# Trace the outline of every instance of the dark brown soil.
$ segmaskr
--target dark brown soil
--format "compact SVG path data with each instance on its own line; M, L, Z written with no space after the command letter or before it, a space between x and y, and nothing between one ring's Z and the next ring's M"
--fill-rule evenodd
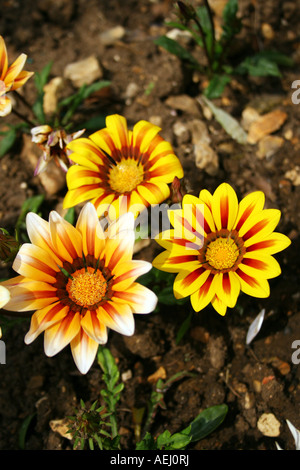
M271 295L267 300L241 296L235 309L229 310L223 319L210 306L198 314L193 313L190 328L177 345L176 337L180 327L190 311L190 303L175 307L161 304L158 311L146 316L136 316L136 334L129 339L111 332L108 345L117 361L125 386L119 406L119 422L123 449L135 448L132 410L147 405L153 385L148 378L162 366L167 379L181 370L194 373L174 383L165 394L166 408L158 411L150 430L154 436L166 429L173 433L185 427L206 407L224 403L228 405L228 413L222 425L205 439L192 445L192 449L224 450L229 449L254 450L275 450L275 440L286 450L294 450L294 441L286 423L287 419L300 430L299 400L300 396L299 376L300 366L292 363L292 342L300 339L299 280L299 229L299 183L286 177L287 171L300 169L300 105L293 104L291 98L291 83L299 77L299 2L257 1L242 0L239 5L244 16L244 28L232 51L235 57L244 57L259 47L275 49L294 57L295 67L283 71L281 78L238 78L228 85L222 98L214 102L240 121L244 109L253 104L262 113L277 109L287 113L287 120L275 134L284 138L283 146L271 157L257 158L258 145L241 145L234 141L214 119L207 120L197 100L205 77L195 80L177 59L153 45L155 37L167 31L163 21L175 17L171 1L127 0L96 1L38 0L33 10L31 1L1 1L0 33L5 39L10 57L14 58L22 52L29 54L26 70L40 71L51 59L53 63L51 77L61 76L66 65L94 54L103 68L103 78L112 82L109 93L96 95L84 105L81 116L118 113L125 116L131 126L140 119L160 122L162 136L171 142L184 167L188 190L197 195L202 187L212 191L224 180L232 185L241 199L248 191L263 190L266 195L266 207L279 208L283 214L277 230L291 237L292 245L277 257L282 267L282 275L270 281ZM103 386L100 369L96 363L85 377L76 370L68 347L52 359L44 356L42 336L29 346L24 345L24 336L29 326L29 319L18 322L5 333L6 364L0 365L0 450L19 450L19 435L22 424L28 416L35 414L26 435L25 450L70 449L73 443L50 428L49 422L67 417L82 398L88 405L97 399ZM0 162L0 225L12 233L22 205L28 197L37 194L46 194L42 212L46 219L50 209L59 207L65 192L65 187L50 196L39 179L33 176L32 167L21 140ZM219 160L216 172L211 174L196 167L190 135L181 138L174 134L174 124L185 124L194 119L201 119L206 125ZM263 435L256 424L263 413L272 413L280 423L280 434L277 438ZM247 348L245 340L249 326L263 307L267 311L261 331ZM101 44L99 34L119 24L125 28L125 35L108 47ZM194 106L186 109L176 109L170 105L169 98L188 94L194 101ZM136 255L151 261L159 249L153 240L150 245ZM271 25L275 36L267 40L262 33L262 24ZM0 278L12 275L7 265L1 265ZM33 81L29 81L25 88L29 98L34 91ZM129 97L127 87L134 82L136 93ZM1 124L16 121L12 115Z

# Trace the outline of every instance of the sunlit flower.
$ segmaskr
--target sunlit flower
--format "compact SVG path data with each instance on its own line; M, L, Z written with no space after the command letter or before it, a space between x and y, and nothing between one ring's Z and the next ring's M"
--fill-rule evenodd
M82 209L75 228L56 212L52 211L47 222L34 213L29 213L26 220L28 233L31 242L22 245L12 267L20 275L0 284L10 289L11 299L4 308L10 311L37 311L32 315L30 328L25 338L26 345L31 343L40 333L44 332L44 348L47 356L53 356L70 343L73 358L79 370L83 373L87 372L94 360L99 345L107 342L108 328L125 335L132 335L134 331L134 313L147 314L155 309L157 298L153 292L135 281L138 277L151 269L152 264L141 260L132 260L133 249L135 238L133 213L125 214L103 231L95 209L91 203L87 203Z
M241 291L251 296L261 298L268 297L270 293L268 280L281 274L280 266L272 255L285 249L291 243L287 236L273 231L280 220L280 211L275 209L263 209L265 200L263 192L257 191L249 194L239 203L235 192L230 185L223 183L216 190L213 195L206 190L201 191L198 198L191 195L184 195L182 209L169 212L170 223L175 228L162 232L157 238L157 242L166 249L154 259L153 266L163 271L178 273L174 282L174 294L177 299L190 296L191 304L195 311L200 311L210 303L220 315L225 315L227 307L234 307Z
M49 125L41 125L31 129L32 141L36 143L39 146L43 153L39 160L34 173L36 176L44 171L51 160L53 161L66 172L72 163L70 158L71 151L67 149L67 144L73 140L78 138L86 131L84 129L68 135L63 129L55 130Z
M5 95L6 93L17 89L24 85L27 81L33 74L33 72L28 72L22 70L25 64L27 58L27 54L22 54L8 67L8 58L6 46L4 40L2 36L0 36L0 116L5 116L10 113L12 108L12 104L8 96Z
M78 165L74 165L68 170L67 177L68 192L64 201L64 208L69 208L85 201L90 200L96 208L99 217L107 211L111 220L128 211L136 214L151 205L159 204L169 198L170 192L168 184L172 182L175 176L183 178L183 170L179 160L174 154L172 146L159 135L160 128L146 121L140 121L134 126L132 131L128 130L126 118L118 115L112 115L105 118L107 127L94 133L88 138L82 138L70 143L67 147L73 151L72 160Z

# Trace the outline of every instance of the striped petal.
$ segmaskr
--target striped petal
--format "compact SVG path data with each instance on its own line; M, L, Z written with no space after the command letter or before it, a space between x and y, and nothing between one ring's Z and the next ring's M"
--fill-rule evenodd
M160 270L171 273L176 273L182 270L186 272L197 269L199 266L198 254L190 253L189 252L185 253L179 253L171 254L166 250L158 255L153 261L152 264L154 267Z
M88 187L90 186L94 187L95 185L99 185L102 181L98 170L93 170L87 167L88 168L78 165L72 165L69 169L67 175L67 179L69 190L73 190L80 187L84 186Z
M15 283L16 278L8 281L5 286L9 291L11 297L9 301L5 306L5 309L11 311L19 311L17 312L35 310L43 308L58 300L57 295L57 289L50 284L45 282L28 280L27 282Z
M147 151L151 142L161 129L161 128L149 122L143 120L135 124L133 128L132 145L135 149L136 146L141 154Z
M1 285L0 286L0 309L4 307L9 301L10 299L10 291L5 287Z
M244 224L252 214L262 212L265 202L265 197L263 192L259 191L255 191L245 196L239 204L239 207L236 221L233 227L235 229L238 231L242 230Z
M209 274L209 275L205 281L202 285L200 289L195 291L190 297L192 306L195 311L198 312L206 307L212 300L215 295L216 290L215 285L215 277L213 274Z
M254 257L262 253L266 255L270 255L275 254L287 248L291 244L291 240L285 235L280 233L274 232L263 240L258 242L254 243L247 247L247 255L249 258L252 253Z
M14 80L11 90L15 90L19 88L25 84L34 74L34 72L23 71L23 69Z
M87 203L83 208L80 213L77 221L76 228L80 233L82 237L82 247L84 255L87 256L88 254L93 256L98 260L105 245L105 235L102 228L98 218L96 210L93 204Z
M180 271L176 277L174 283L174 295L176 299L178 299L186 297L201 289L202 286L210 275L210 271L204 269L201 266L191 272L184 270Z
M138 283L134 283L124 291L118 291L114 293L112 300L116 299L118 303L125 303L129 305L133 313L140 314L147 314L155 310L158 301L157 297L151 290L146 287Z
M234 272L229 272L227 273L220 273L215 276L215 290L218 294L218 297L222 303L231 308L232 308L236 305L237 299L240 293L240 288L241 290L239 278Z
M85 333L92 339L99 344L105 344L107 341L107 329L101 320L101 316L95 311L87 311L81 321L81 325Z
M241 290L248 295L253 296L259 298L267 298L270 294L270 289L269 284L267 280L262 278L256 278L248 274L242 270L238 268L235 273L238 275L241 286Z
M268 238L278 224L280 219L281 214L279 210L275 209L266 209L261 212L257 214L254 214L248 218L248 219L243 225L239 232L239 236L243 238L244 243L247 248L253 244L261 241Z
M53 325L60 322L67 316L69 311L69 307L64 305L59 302L55 303L47 306L39 310L32 315L31 320L30 328L28 332L25 337L25 343L28 344L32 343L37 337L40 334Z
M60 253L64 260L71 262L75 259L82 256L82 238L80 232L72 225L64 219L55 211L51 211L49 218L51 238L53 246L55 247L56 251Z
M169 187L166 183L160 182L159 184L155 184L151 181L141 184L137 188L137 190L143 199L147 201L148 205L153 205L158 204L166 200L170 195L170 191Z
M116 115L111 115L106 118L106 125L108 130L111 134L116 148L120 149L124 148L128 148L129 144L128 139L128 134L127 123L126 119L122 116L114 114Z
M41 248L37 246L26 243L21 246L21 247L14 261L13 266L14 270L21 275L33 280L40 281L48 283L54 283L56 280L56 274L59 270L59 269L53 259L48 252Z
M116 291L123 291L129 288L138 277L149 272L152 268L152 264L148 262L141 260L132 260L117 264L111 273L114 275L114 279L113 290Z
M106 327L111 329L126 336L132 336L135 328L133 315L129 305L122 303L117 304L109 301L102 306L98 308L98 314L101 320Z
M235 192L231 186L226 183L223 183L216 189L213 195L212 204L212 212L217 229L217 230L221 230L223 228L230 230L232 229L236 220L237 215L238 211L238 200Z
M81 138L73 140L67 144L67 149L71 151L72 158L71 156L72 161L83 167L87 168L91 170L95 170L99 169L99 165L103 165L105 163L106 159L98 145L91 139L92 135L90 138Z
M4 78L6 74L8 66L8 62L7 51L6 47L5 42L2 36L0 36L0 80L4 81Z
M28 213L26 217L26 226L28 235L30 240L32 244L37 246L41 248L46 251L57 264L61 262L61 258L58 253L55 252L52 243L50 233L50 227L48 222L43 219L35 213Z
M256 277L262 277L266 279L270 279L279 276L281 273L281 269L279 264L276 259L269 255L262 255L252 257L248 252L244 257L242 262L238 267L244 272L251 276Z
M73 338L70 344L73 358L76 365L78 369L82 374L86 374L88 372L94 361L98 350L98 343L89 336L81 329L77 335Z
M215 295L211 301L211 303L213 307L217 312L218 313L222 316L224 316L225 315L227 310L227 306L225 303L221 301L217 295Z
M69 311L69 312L61 321L57 322L45 330L44 341L44 349L47 356L51 357L55 355L59 352L68 344L72 341L79 332L81 328L80 323L80 314Z
M11 84L13 85L14 80L15 80L22 70L25 64L27 58L27 54L21 54L9 67L6 74L5 78L4 82L5 80L6 85ZM14 86L11 88L14 89Z

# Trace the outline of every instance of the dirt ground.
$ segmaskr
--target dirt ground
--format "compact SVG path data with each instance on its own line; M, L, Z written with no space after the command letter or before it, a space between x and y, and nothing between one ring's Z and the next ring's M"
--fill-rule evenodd
M30 0L1 0L0 34L5 38L10 59L24 52L28 55L26 70L39 71L53 59L51 78L62 75L67 64L95 55L102 67L103 79L111 81L109 89L90 98L81 111L82 116L119 113L127 117L130 127L142 118L160 125L162 136L172 144L184 167L186 184L190 192L197 195L202 188L212 191L223 181L231 183L240 198L250 191L263 190L266 196L266 207L279 208L283 215L277 229L292 239L291 246L276 257L282 266L282 275L270 281L271 295L267 300L240 295L237 307L221 317L210 306L198 314L193 313L190 328L177 345L176 338L179 328L190 312L190 302L177 306L160 305L158 311L145 316L136 316L136 334L128 339L111 331L108 344L117 361L125 387L119 405L119 422L123 450L135 447L132 409L146 406L154 386L150 377L158 370L163 371L167 379L181 370L193 373L174 383L165 394L166 408L158 411L150 430L154 436L167 429L172 433L184 429L204 408L224 403L228 405L228 414L220 427L205 439L190 446L196 450L276 450L275 440L286 450L294 450L294 442L285 420L300 430L300 366L292 362L292 342L300 339L299 281L300 105L292 103L292 82L300 78L299 15L300 2L281 2L277 0L243 0L239 2L244 26L232 49L233 58L242 57L261 48L275 49L294 58L294 68L282 69L282 77L262 78L238 77L227 86L222 98L213 102L241 122L244 110L250 107L262 114L276 110L286 113L286 119L273 135L280 137L280 146L266 155L257 144L242 145L233 140L198 101L206 77L195 76L175 57L154 45L154 38L168 31L164 21L174 18L174 10L169 0L120 0L100 1L37 0L34 9ZM95 363L87 375L83 377L76 369L68 347L52 359L43 354L43 336L27 347L23 338L29 327L29 318L11 327L5 335L6 364L0 365L0 450L19 450L19 436L22 425L28 416L34 415L26 434L25 449L32 450L72 449L72 442L51 429L50 422L68 417L81 398L88 404L96 400L103 385L99 366ZM32 163L28 156L28 140L19 142L0 162L0 225L12 233L23 202L32 195L45 194L43 214L47 219L49 208L59 208L65 193L64 185L51 193L38 177L34 177ZM213 167L196 167L190 125L195 120L203 122L217 157ZM277 437L266 435L258 429L258 420L265 413L274 415L281 427ZM249 325L264 307L266 314L261 331L249 346L244 343ZM151 261L160 249L153 240L150 244L135 256ZM101 34L119 26L119 35L105 45ZM1 264L0 277L5 278L12 274L7 265ZM28 97L35 90L32 80L24 86ZM213 1L218 18L223 2ZM3 124L16 121L12 114Z

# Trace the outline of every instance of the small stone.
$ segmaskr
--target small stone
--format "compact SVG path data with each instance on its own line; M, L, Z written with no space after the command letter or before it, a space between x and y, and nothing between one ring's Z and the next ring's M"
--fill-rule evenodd
M244 129L248 131L250 126L253 122L257 121L260 116L260 115L257 110L252 107L248 106L250 107L245 108L242 114L241 124Z
M114 27L107 30L100 34L100 39L101 43L105 46L109 46L114 44L119 40L121 40L124 36L126 32L124 27L120 25Z
M122 372L121 378L123 382L125 382L131 379L132 377L132 372L130 369L128 370L123 373Z
M270 437L278 437L280 434L280 423L272 413L265 413L260 416L260 417L257 423L257 426L260 432L264 435Z
M262 388L262 386L261 381L260 381L256 379L254 380L253 381L253 387L256 393L260 393Z
M271 25L267 23L263 23L261 27L262 33L264 38L268 40L270 40L274 39L275 34L273 29Z
M284 112L278 109L274 110L261 116L255 121L250 125L247 139L249 144L255 144L260 141L263 137L272 133L278 130L283 124L287 118L287 113Z
M275 136L269 135L264 137L259 141L258 146L258 152L255 154L261 159L265 158L269 158L272 156L281 148L284 143L284 139L279 136Z
M167 376L165 368L161 366L161 367L152 374L149 377L148 375L147 381L150 383L156 384L156 382L160 379L166 379Z
M94 55L82 60L68 64L64 70L64 77L70 80L75 87L79 88L85 84L89 85L103 76L103 72L97 59Z
M300 168L298 165L293 168L293 169L287 171L284 176L293 183L294 186L299 186L300 184Z
M193 115L200 115L199 107L198 107L197 103L194 99L187 95L177 95L175 96L170 96L170 97L166 99L165 103L168 107Z
M218 156L214 150L207 144L203 142L199 142L194 148L195 160L196 167L201 169L213 177L217 174L219 167L219 163Z
M139 86L134 82L130 82L127 86L127 87L124 94L124 98L126 102L127 105L131 104L133 98L134 99L136 97L139 92Z
M63 419L55 420L51 420L49 424L52 431L59 433L61 436L70 440L72 439L72 433L69 433L68 431L69 429L68 424L70 424L69 420L65 418Z
M44 87L43 107L45 114L52 114L56 111L58 102L59 94L62 90L64 86L64 79L61 77L55 77L47 83Z
M190 133L188 128L186 124L183 123L178 121L177 123L176 121L173 127L173 132L176 137L177 143L178 145L183 144L188 142L190 138Z
M190 332L191 337L195 340L205 344L208 343L210 335L208 331L204 328L200 326L196 326L192 328Z

